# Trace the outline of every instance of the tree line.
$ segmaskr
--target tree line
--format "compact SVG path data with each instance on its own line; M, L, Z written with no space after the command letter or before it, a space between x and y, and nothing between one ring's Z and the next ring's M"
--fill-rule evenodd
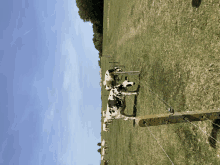
M93 25L93 33L94 31L93 38L93 42L95 46L95 47L99 52L99 59L102 55L102 51L103 33L103 19L104 1L102 0L76 0L77 8L78 6L79 10L78 12L81 19L85 22L91 22ZM101 66L101 61L100 60L98 61L100 68Z

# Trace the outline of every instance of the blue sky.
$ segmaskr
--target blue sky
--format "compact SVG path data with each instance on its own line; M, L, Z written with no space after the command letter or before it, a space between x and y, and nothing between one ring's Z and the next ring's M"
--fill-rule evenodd
M0 151L0 165L90 165L100 164L100 155L97 151L98 148L97 143L101 141L101 137L100 133L101 129L100 121L101 115L101 88L99 84L100 80L98 61L98 52L95 48L92 40L93 36L93 32L91 24L83 21L79 18L75 0L58 1L28 0L6 0L2 5L1 14L0 35L0 105L1 131L0 142L1 146Z

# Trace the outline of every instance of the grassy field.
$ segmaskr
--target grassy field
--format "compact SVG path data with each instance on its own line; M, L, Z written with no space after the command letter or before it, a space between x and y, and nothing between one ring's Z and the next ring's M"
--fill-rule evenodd
M149 114L161 114L168 113L166 107L156 96L149 92L149 88L156 93L173 107L176 112L208 110L219 108L220 100L220 53L220 10L219 1L213 0L202 1L201 5L197 8L192 8L192 1L146 0L138 0L134 1L122 0L105 0L104 7L104 30L103 55L109 55L113 58L102 57L101 61L102 75L103 78L106 70L110 68L109 61L119 61L121 65L125 65L125 70L136 70L141 71L140 82L137 76L129 76L129 80L137 82L134 89L140 84L140 93L137 99L137 116L141 116ZM108 141L109 149L107 157L112 165L167 165L172 164L149 131L155 136L175 165L220 165L220 146L217 142L217 148L213 149L208 142L208 137L212 128L212 124L210 121L198 122L192 122L208 133L204 134L199 128L189 123L158 126L146 128L142 128L137 126L133 127L133 122L117 120L110 124L110 133L102 132L102 138ZM130 96L126 98L127 106L127 113L131 114L134 100L134 96ZM106 110L108 92L102 88L102 110Z

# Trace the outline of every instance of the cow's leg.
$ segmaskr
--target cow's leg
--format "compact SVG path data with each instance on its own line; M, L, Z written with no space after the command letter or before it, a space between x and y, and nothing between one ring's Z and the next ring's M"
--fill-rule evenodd
M122 83L123 87L127 88L125 87L130 86L136 85L135 84L135 82L128 82L128 79L127 79Z
M128 116L124 117L124 120L135 120L137 118L133 117L126 117Z
M122 92L121 91L122 95L128 96L133 95L137 95L139 93L137 92L131 92L127 91L129 92Z
M115 86L116 86L118 81L120 81L120 79L118 75L114 75Z

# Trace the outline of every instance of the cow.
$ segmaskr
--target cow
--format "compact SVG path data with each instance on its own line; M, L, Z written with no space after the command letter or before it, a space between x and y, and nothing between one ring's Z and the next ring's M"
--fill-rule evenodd
M125 106L126 108L125 103L122 107L118 107L114 106L111 108L108 109L110 110L106 112L106 117L108 120L117 119L132 120L136 119L135 118L134 115L128 115L124 114Z
M122 84L120 84L115 86L111 88L109 95L108 100L115 100L115 96L116 97L120 95L126 95L124 96L135 94L139 94L135 91L127 91L127 87L132 86L136 85L135 84L135 82L129 82L127 78L126 79Z
M118 85L113 88L113 93L118 96L123 95L125 96L135 94L133 95L138 94L136 91L127 91L127 87L132 86L136 85L135 84L135 82L129 82L127 78L127 76L125 80L122 84L120 84Z
M135 83L133 82L129 82L127 78L128 77L125 77L125 81L121 84L115 86L111 89L109 94L107 106L107 110L103 112L105 115L104 123L106 124L110 123L113 119L119 119L130 120L134 120L135 118L135 114L131 115L128 115L124 114L124 111L126 107L125 96L130 95L137 95L140 86L137 87L139 88L135 91L127 91L127 87L135 85ZM106 129L106 125L103 125L103 131L108 131L108 129Z
M109 160L104 160L104 164L102 165L108 165Z
M101 154L103 157L106 153L107 155L107 150L104 148L102 148L102 152Z
M103 155L102 157L101 155L101 162L102 160L104 165L108 165L109 161L110 160L106 160Z
M101 146L105 146L106 144L106 142L104 138L101 142Z
M107 128L107 125L103 123L103 131L109 132L109 128Z
M133 95L137 95L138 94L137 90L135 91L127 91L127 86L132 86L136 83L132 82L129 82L128 80L126 80L121 84L116 86L111 89L109 94L107 106L106 115L107 117L107 112L108 110L108 113L109 111L108 116L110 112L110 115L111 114L115 113L113 114L117 114L120 112L117 112L120 107L122 108L126 108L124 107L125 105L125 96Z
M106 111L103 111L102 114L103 117L106 117Z
M105 89L109 91L112 87L116 85L116 79L118 79L118 75L115 74L115 72L122 72L122 69L120 69L116 67L113 69L107 70L105 74L105 80L103 82L104 87L105 85Z
M105 124L109 124L113 121L111 119L105 118L104 117L104 122Z
M112 107L115 108L114 112L110 113L110 111L108 115L111 117L108 117L112 120L113 119L119 119L130 120L134 120L135 119L134 115L128 115L124 114L125 106L123 107Z
M116 86L111 89L109 94L108 101L109 106L112 107L114 105L118 106L122 106L122 101L125 97L125 96L134 94L135 95L139 94L135 91L127 91L127 87L130 86L136 85L135 84L134 82L130 82L126 79L122 84Z

